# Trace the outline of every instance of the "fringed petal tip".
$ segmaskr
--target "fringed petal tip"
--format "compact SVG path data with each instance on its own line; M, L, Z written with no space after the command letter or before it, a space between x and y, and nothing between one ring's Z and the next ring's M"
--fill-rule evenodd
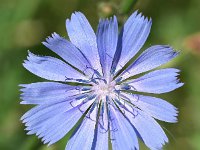
M53 32L52 35L47 37L45 42L42 42L42 44L48 47L48 45L53 44L54 41L57 40L62 40L63 39L60 35L55 32Z

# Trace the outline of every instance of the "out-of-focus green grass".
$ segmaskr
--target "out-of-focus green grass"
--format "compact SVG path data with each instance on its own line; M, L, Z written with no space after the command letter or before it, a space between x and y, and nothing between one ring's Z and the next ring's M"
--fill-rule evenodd
M135 10L137 9L153 19L153 25L150 36L145 47L155 44L167 44L171 45L176 49L181 51L181 56L167 65L171 67L176 67L182 70L180 78L186 84L182 88L170 93L159 96L167 100L179 108L179 122L176 124L161 123L165 127L170 141L165 147L166 150L199 150L200 148L200 70L200 49L194 49L194 45L200 45L200 42L193 42L197 39L193 39L189 41L192 45L187 45L189 37L194 34L200 32L200 0L170 0L166 1L156 0L139 0L134 7L129 4L135 4L130 0L116 0L108 1L86 0L61 0L57 1L51 0L0 0L0 90L0 150L51 150L64 149L67 137L52 146L48 147L44 145L34 136L29 136L25 134L24 127L19 119L24 112L31 107L19 105L19 89L18 84L23 83L29 83L43 80L26 71L22 66L22 62L26 57L28 49L37 54L52 54L41 43L49 35L55 31L66 37L65 26L65 20L73 11L81 11L88 17L95 30L98 23L99 16L109 16L116 13L119 18L120 24ZM141 143L141 149L147 149Z

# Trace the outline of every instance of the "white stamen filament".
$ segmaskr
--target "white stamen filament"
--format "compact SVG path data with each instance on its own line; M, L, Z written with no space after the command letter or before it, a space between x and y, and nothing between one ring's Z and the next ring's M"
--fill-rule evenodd
M106 96L109 96L109 98L114 98L115 96L115 91L114 93L116 83L114 82L116 81L108 82L110 83L106 83L103 81L99 80L98 84L94 84L92 88L92 91L93 89L95 96L96 94L98 98L99 97L100 100L104 101L106 100Z

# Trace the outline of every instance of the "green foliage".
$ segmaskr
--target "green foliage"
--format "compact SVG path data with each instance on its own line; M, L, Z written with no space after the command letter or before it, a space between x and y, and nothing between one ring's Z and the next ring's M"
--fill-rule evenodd
M138 0L126 0L122 1L122 4L120 12L123 14L126 14L130 12L134 7L134 6Z

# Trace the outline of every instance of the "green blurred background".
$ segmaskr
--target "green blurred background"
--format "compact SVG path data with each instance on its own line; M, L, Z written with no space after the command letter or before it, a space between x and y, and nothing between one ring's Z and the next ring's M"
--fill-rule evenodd
M175 60L166 66L178 68L182 70L180 78L185 84L183 87L173 92L161 95L160 97L167 100L179 108L179 123L173 124L161 123L165 130L170 140L169 144L166 145L164 149L169 150L200 150L200 0L137 0L112 0L108 1L88 0L0 0L0 150L61 150L65 148L67 137L52 146L48 147L44 145L34 136L29 136L25 134L24 128L23 124L19 120L23 113L31 107L20 105L19 94L20 94L18 84L23 83L29 83L43 80L26 71L22 66L22 62L26 57L28 49L37 54L53 55L41 43L49 35L53 32L57 32L63 36L67 37L65 29L65 19L70 17L71 13L75 11L82 11L87 17L96 31L99 17L107 17L113 14L118 15L120 26L128 16L135 10L141 11L145 16L152 17L153 21L152 30L145 47L155 44L168 44L181 51L181 55ZM141 142L141 150L147 149Z

